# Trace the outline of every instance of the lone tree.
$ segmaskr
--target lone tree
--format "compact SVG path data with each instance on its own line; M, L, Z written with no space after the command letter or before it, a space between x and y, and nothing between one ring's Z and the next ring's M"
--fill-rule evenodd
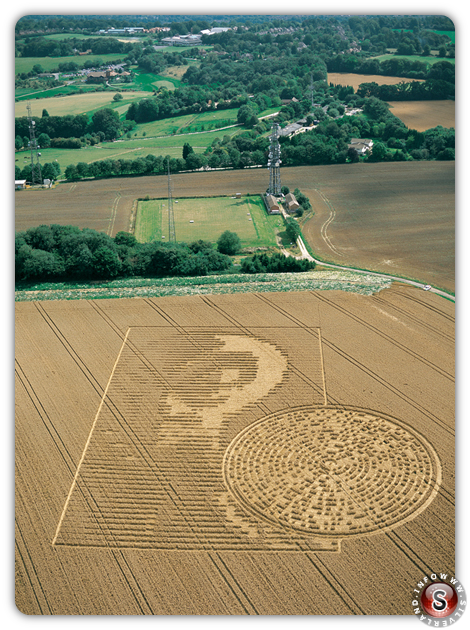
M240 239L237 234L226 230L219 238L217 242L217 248L220 253L232 256L236 254L240 251L241 247L241 243Z
M187 160L186 159L190 154L194 153L193 147L188 143L184 143L183 148L182 155L183 159Z
M300 228L297 222L293 218L289 218L286 222L286 232L291 241L296 242L297 239L300 235Z

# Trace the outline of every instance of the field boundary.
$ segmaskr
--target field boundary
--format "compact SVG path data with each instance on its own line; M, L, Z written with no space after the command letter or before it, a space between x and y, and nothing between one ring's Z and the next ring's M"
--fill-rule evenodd
M68 494L57 527L54 537L52 541L52 546L55 545L58 536L74 489L76 485L79 473L84 460L96 425L106 398L111 382L127 340L131 328L129 327L127 330L111 372L96 413L83 451L79 462Z

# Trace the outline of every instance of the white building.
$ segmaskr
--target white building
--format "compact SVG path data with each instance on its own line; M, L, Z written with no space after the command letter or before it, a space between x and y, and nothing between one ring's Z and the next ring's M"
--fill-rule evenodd
M213 27L215 28L202 30L199 32L203 35L212 35L225 32L232 30L230 27Z
M354 148L359 155L364 155L372 150L373 142L371 139L352 138L350 143L348 144L348 148Z
M173 46L196 46L201 45L201 41L202 35L198 34L195 35L191 34L181 35L170 37L163 38L161 41L162 44Z

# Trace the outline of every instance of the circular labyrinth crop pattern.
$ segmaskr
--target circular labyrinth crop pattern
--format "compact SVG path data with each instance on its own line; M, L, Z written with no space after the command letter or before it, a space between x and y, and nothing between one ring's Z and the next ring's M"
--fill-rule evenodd
M396 419L375 412L353 408L325 407L295 408L279 412L259 420L242 431L231 443L225 453L223 471L225 482L234 497L248 511L278 527L287 527L306 534L340 537L365 534L386 529L411 519L424 510L434 498L441 482L441 466L436 453L423 437Z

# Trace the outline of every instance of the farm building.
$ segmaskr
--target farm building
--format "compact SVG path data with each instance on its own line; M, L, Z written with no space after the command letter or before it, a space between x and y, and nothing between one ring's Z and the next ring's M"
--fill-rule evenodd
M265 200L266 205L269 213L272 214L280 214L280 207L278 202L276 198L272 195L266 195Z
M288 212L295 212L300 206L295 197L293 193L288 193L285 197L285 201L287 208Z
M15 190L25 189L26 187L26 180L15 180Z
M105 72L89 72L87 75L86 81L89 83L102 83L106 82L107 78L107 73Z

